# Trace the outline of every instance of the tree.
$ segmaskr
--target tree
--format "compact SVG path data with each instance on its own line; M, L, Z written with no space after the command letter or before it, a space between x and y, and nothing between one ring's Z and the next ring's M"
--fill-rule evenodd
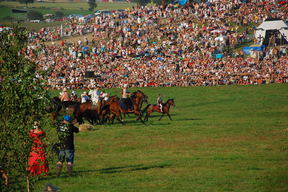
M34 0L20 0L18 1L22 4L26 4L26 8L28 5L28 3L34 3Z
M97 4L95 0L88 0L89 10L89 11L93 11L97 6Z
M31 10L33 11L29 11L27 14L27 18L30 20L43 20L43 14L41 12L35 11Z
M156 5L163 5L161 6L165 5L175 2L174 0L164 0L166 1L160 0L153 0Z
M27 32L21 28L15 27L11 30L1 32L0 37L0 90L0 108L2 112L0 118L0 158L1 168L8 174L9 180L8 186L5 186L2 182L0 187L3 192L8 191L23 191L33 186L36 180L36 177L29 177L27 171L27 163L32 142L28 134L33 125L33 121L38 120L42 121L43 128L49 136L44 142L49 146L51 146L54 141L56 131L52 134L53 130L48 130L44 128L50 126L46 116L45 108L49 103L50 100L48 92L44 88L44 82L36 77L36 74L41 72L36 72L36 64L25 57L25 53L27 45ZM48 155L53 154L47 151ZM49 151L52 147L48 147Z
M64 17L64 13L60 11L56 11L55 13L55 17L58 18L63 18Z
M133 0L131 1L138 4L136 5L142 6L146 6L149 2L150 4L151 0Z

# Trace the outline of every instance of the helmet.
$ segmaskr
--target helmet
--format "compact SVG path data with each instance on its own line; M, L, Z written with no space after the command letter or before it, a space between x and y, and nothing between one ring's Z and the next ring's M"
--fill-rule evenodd
M64 118L65 121L71 122L72 120L72 119L69 115L65 115Z

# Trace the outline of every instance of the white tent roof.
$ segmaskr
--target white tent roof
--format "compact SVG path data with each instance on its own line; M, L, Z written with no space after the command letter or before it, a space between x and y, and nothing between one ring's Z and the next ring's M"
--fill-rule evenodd
M269 30L279 30L279 31L288 42L288 25L282 20L274 20L272 21L265 21L259 26L256 29L255 37L259 40L261 45L262 45L264 38L265 40L266 31Z

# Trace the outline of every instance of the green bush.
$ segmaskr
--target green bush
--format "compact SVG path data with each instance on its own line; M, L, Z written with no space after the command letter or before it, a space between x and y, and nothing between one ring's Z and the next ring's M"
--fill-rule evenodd
M64 13L60 11L56 11L55 13L55 17L58 18L63 18L64 17Z
M150 4L151 0L133 0L131 1L138 4L136 5L142 6L146 6L149 2Z
M1 182L0 188L2 192L19 191L25 191L28 184L32 192L34 183L38 180L36 176L30 176L26 170L31 147L32 141L28 134L33 126L33 120L41 121L42 127L45 131L47 135L44 142L48 146L46 150L46 158L54 157L51 149L55 139L55 129L47 129L52 126L50 121L47 117L48 114L45 110L47 106L50 106L50 100L48 92L44 88L45 82L35 77L37 73L44 75L43 71L36 72L36 64L30 60L26 58L24 53L27 46L28 36L26 31L16 26L12 31L7 31L0 33L0 75L1 79L0 84L0 108L5 112L0 115L0 161L1 167L8 175L8 180L9 184L6 186Z
M29 11L27 14L27 18L30 20L43 20L43 14L41 12L35 11L31 10L33 11Z

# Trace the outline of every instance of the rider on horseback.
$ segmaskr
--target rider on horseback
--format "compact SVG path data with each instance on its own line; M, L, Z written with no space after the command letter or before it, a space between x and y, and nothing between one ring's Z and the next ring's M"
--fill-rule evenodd
M69 101L70 99L70 97L67 91L67 89L65 86L63 89L63 92L60 93L60 100L63 101Z
M163 106L163 101L160 93L157 98L157 104L159 107L161 113L163 112L163 108L162 110Z
M90 94L91 98L93 105L97 105L98 101L99 101L99 97L101 92L100 92L98 87L94 88L96 89L91 89L89 92L89 96Z
M125 83L122 89L122 92L121 97L122 95L122 100L125 104L130 110L133 110L133 104L130 97L128 97L130 94L129 90L128 92L127 89L128 85L126 84Z
M71 97L72 102L73 101L77 101L77 94L75 90L72 90Z
M90 101L90 97L88 96L86 91L84 91L82 95L81 93L81 103L84 103Z

